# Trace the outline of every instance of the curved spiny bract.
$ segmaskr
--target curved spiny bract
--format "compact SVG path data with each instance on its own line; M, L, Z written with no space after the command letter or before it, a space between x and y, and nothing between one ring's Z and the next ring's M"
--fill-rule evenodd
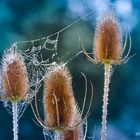
M5 100L13 102L17 102L21 100L26 100L26 96L28 89L28 77L26 67L24 61L24 60L21 54L12 48L11 48L6 51L5 51L4 55L2 59L2 67L1 76L2 94L1 96L2 100Z
M50 129L65 129L71 126L73 121L76 114L78 114L78 109L77 109L73 93L71 76L66 67L62 64L51 67L45 75L44 84L44 100L43 98L44 108L45 120L47 124L48 124Z
M94 46L95 46L93 50L94 56L97 61L101 63L104 63L112 61L117 61L121 60L122 55L121 42L122 39L121 38L122 35L121 34L120 26L117 18L113 12L105 10L103 14L98 18L96 28L94 39Z

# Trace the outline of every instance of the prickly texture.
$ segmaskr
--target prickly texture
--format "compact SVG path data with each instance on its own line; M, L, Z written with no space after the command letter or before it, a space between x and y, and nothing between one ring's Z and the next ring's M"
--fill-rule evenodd
M3 91L2 98L5 99L15 102L14 101L24 100L26 98L26 94L28 89L28 80L27 71L24 62L24 60L20 53L19 53L11 48L12 49L7 50L4 55L2 61L2 75L1 79L2 85L2 93Z
M104 92L103 99L102 114L102 125L101 136L101 140L106 140L106 136L107 124L107 116L108 110L107 109L109 97L108 98L109 94L109 87L111 75L110 76L111 70L111 65L109 64L107 64L103 67L105 68L104 79Z
M44 105L45 119L48 124L50 128L63 129L64 129L70 126L72 123L77 112L78 112L75 102L73 93L71 77L67 69L64 65L60 64L61 65L57 65L50 68L45 77L44 84Z
M93 52L95 57L97 61L102 62L108 60L116 60L120 59L121 55L121 33L119 24L117 19L114 13L106 10L105 12L104 10L104 14L103 14L98 18L96 28L94 40L94 47L95 45Z

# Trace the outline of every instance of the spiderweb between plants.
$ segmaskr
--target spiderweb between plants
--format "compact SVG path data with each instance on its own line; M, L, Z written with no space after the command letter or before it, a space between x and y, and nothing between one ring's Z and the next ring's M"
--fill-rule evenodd
M71 24L67 26L55 33L45 37L33 40L22 41L13 43L10 47L21 53L24 58L26 64L29 80L29 90L28 92L29 100L25 101L22 101L18 103L18 110L19 118L20 118L26 109L28 104L32 101L33 98L32 97L38 92L43 80L48 67L52 66L56 64L55 60L58 56L58 44L60 33L61 33L80 21L90 15L96 11L94 10L92 10L92 11L85 15L81 17L77 20L75 21ZM9 102L4 102L4 104L7 109L7 110L11 115L11 103ZM78 53L68 61L69 62L72 59L79 55L82 52L80 52ZM64 64L67 64L67 62L66 63Z
M50 36L35 40L28 41L22 42L14 42L16 43L12 44L11 49L16 51L20 53L23 57L26 65L29 81L29 89L27 93L27 100L21 101L17 103L18 107L18 112L19 118L20 118L27 107L27 106L32 100L38 91L41 85L45 75L45 73L47 70L49 66L54 65L57 63L54 61L54 57L56 57L57 53L57 45L59 34L59 32L55 34ZM4 105L9 113L12 114L12 106L11 102L8 101L4 101ZM52 37L55 39L50 39L50 37ZM26 49L21 49L24 48Z

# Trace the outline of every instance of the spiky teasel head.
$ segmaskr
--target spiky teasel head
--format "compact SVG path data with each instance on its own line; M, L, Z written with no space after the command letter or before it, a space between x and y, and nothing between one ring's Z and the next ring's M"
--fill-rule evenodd
M118 20L115 14L111 11L104 11L104 13L99 17L97 22L95 34L94 39L94 43L95 47L93 51L94 53L95 58L98 62L102 63L106 63L113 60L113 61L120 60L122 56L121 51L121 33L120 26L118 22Z
M21 100L25 100L27 96L26 96L28 89L28 77L26 67L24 61L24 60L21 54L13 48L11 48L6 51L5 52L2 59L2 63L1 80L1 85L2 93L1 97L4 101L5 100L13 102L17 102Z
M64 64L55 64L54 66L50 66L47 71L44 80L44 93L43 98L44 116L44 120L42 120L38 108L37 102L36 100L35 102L35 109L31 103L31 105L34 115L40 125L48 132L48 130L53 130L56 132L56 136L58 139L67 140L71 138L73 140L78 140L81 138L85 138L86 136L86 130L83 137L83 124L86 124L87 127L87 117L88 117L92 102L93 94L93 86L91 81L90 80L91 90L91 97L89 101L88 102L88 108L86 112L83 117L84 110L85 112L85 107L87 92L87 85L88 85L86 76L82 73L84 77L85 81L85 94L81 113L79 109L80 108L78 108L74 98L72 86L72 79L68 70L66 67L66 63ZM36 97L35 95L35 101Z
M73 93L71 77L69 72L65 66L63 65L65 64L59 64L61 65L56 64L56 65L51 67L48 71L45 77L44 82L44 100L43 102L44 104L45 120L50 129L66 129L71 126L72 123L76 114L78 114L78 111L76 106L74 97Z
M93 42L94 46L93 51L94 58L93 58L90 56L88 54L85 50L82 43L81 43L83 50L84 53L90 61L94 63L105 64L119 64L124 63L128 60L128 56L130 52L131 48L131 39L129 34L129 38L130 46L128 52L124 58L122 58L124 52L126 47L128 34L127 36L127 33L124 44L122 48L122 31L121 31L119 22L116 15L115 15L114 11L111 11L107 9L106 8L103 12L98 18L95 30L95 33Z

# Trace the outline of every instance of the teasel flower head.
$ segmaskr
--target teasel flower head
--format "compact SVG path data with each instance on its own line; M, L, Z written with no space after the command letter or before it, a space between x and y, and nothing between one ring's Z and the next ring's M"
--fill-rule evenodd
M71 125L74 119L79 113L79 111L75 102L74 96L73 94L72 83L70 74L67 69L63 64L59 64L61 65L52 66L48 71L45 77L44 82L44 102L43 100L44 105L44 109L46 121L48 124L50 128L56 128L60 129L67 128Z
M27 99L28 83L28 76L26 68L24 61L24 59L20 53L12 47L12 48L6 50L3 56L2 61L1 81L1 99L13 102L17 102L22 100L26 100Z
M129 58L128 57L129 54L131 49L131 38L129 34L127 33L126 34L125 40L123 46L122 43L122 30L121 30L119 21L117 17L114 12L107 9L105 9L102 14L98 17L96 25L94 38L93 41L93 46L94 44L93 51L93 58L86 52L84 48L82 43L81 43L83 50L84 53L90 61L97 64L97 63L102 64L117 64L126 63ZM126 48L128 38L128 34L129 36L129 48L127 53L125 57L123 59L123 54Z
M43 106L44 108L44 121L40 115L38 108L37 101L36 101L35 102L35 106L31 105L34 115L40 126L44 127L44 135L48 135L48 132L47 134L45 133L49 131L48 130L52 132L52 131L56 133L56 139L67 140L71 138L71 140L78 140L82 138L86 136L86 132L85 130L85 134L83 130L83 124L88 124L84 122L86 121L88 117L92 101L93 95L93 87L91 82L92 92L88 107L87 111L86 112L83 117L83 113L85 112L85 107L87 92L87 81L86 77L83 73L82 75L84 76L85 80L85 95L82 110L81 112L77 105L74 96L72 86L72 78L66 66L66 63L63 63L59 64L55 64L54 66L50 66L47 71L45 75L44 82ZM35 96L35 101L36 99L36 97ZM84 136L83 137L83 132L84 134Z
M98 18L96 28L94 39L94 45L95 47L93 51L94 53L95 59L99 62L103 63L112 60L120 60L122 56L121 51L121 34L120 25L119 25L117 17L115 16L113 12L107 11L105 11L102 16Z

